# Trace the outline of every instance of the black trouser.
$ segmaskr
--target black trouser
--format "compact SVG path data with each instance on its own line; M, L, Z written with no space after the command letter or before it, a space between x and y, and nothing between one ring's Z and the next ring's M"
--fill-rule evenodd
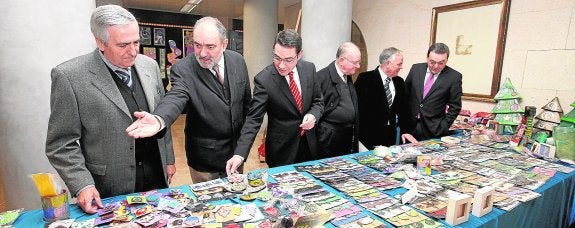
M296 163L305 162L313 160L311 154L306 136L305 137L305 133L301 138L295 160L294 162Z
M140 142L136 144L136 182L135 191L140 192L164 188L168 187L165 180L164 173L158 149L157 142L150 140L144 143Z
M317 129L318 141L318 152L319 158L325 158L338 156L352 153L353 145L353 136L354 130L353 125L345 127L339 127L323 122L319 124Z

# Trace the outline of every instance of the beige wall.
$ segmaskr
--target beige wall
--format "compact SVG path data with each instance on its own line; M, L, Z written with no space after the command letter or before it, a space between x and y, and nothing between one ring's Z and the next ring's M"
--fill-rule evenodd
M575 101L575 0L512 0L509 18L507 41L505 48L501 83L508 76L523 98L521 105L536 106L538 110L557 95L565 113L573 109L568 105ZM467 0L423 1L411 0L381 0L377 1L363 0L355 0L353 8L353 19L362 31L366 42L368 54L368 70L377 65L379 52L386 47L394 46L404 51L404 68L400 73L401 77L406 77L412 64L425 61L426 53L429 43L432 8L447 5L469 1ZM471 110L473 114L478 111L490 111L494 104L481 102L463 101L463 108Z

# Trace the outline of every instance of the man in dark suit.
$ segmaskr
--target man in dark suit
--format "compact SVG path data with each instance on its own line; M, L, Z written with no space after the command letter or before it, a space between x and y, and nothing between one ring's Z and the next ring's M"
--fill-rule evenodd
M382 51L379 57L380 64L375 70L360 73L355 83L358 98L360 118L360 131L359 133L360 141L366 148L370 150L379 145L386 146L396 145L397 133L398 119L403 128L406 93L404 80L397 75L402 68L403 60L403 54L393 46ZM411 137L407 135L403 137L411 141L416 141Z
M95 213L102 205L100 198L167 187L172 175L176 172L169 128L158 137L134 140L126 135L124 129L130 125L135 118L130 114L138 110L153 111L164 94L160 73L157 63L148 57L139 54L139 30L137 21L131 13L121 7L113 5L99 6L93 13L91 19L91 29L96 41L98 49L88 54L70 60L59 65L52 70L51 109L46 142L46 156L63 179L73 196L77 196L77 203L86 213Z
M361 57L361 53L358 47L350 41L341 45L336 52L336 60L329 64L328 66L317 72L318 81L323 94L324 112L320 120L316 129L318 140L318 154L320 158L326 158L358 152L359 120L357 97L351 76L360 67Z
M127 129L129 135L137 138L142 137L149 137L165 126L170 126L184 109L186 110L186 153L191 176L194 183L202 182L226 176L226 162L231 159L246 116L251 98L251 93L246 65L243 57L234 51L225 50L228 42L226 35L226 29L220 21L212 17L204 17L196 22L194 29L194 54L186 57L175 64L171 67L172 88L161 101L157 109L151 114L142 112L135 115L141 118ZM236 155L236 159L241 161L246 160L246 156L241 157Z
M285 30L278 33L273 47L273 64L268 66L256 75L254 79L254 91L252 103L235 150L234 154L243 157L247 156L261 125L266 111L268 115L268 125L265 145L266 161L269 167L274 167L317 159L317 141L315 132L313 128L317 119L321 117L323 110L322 96L315 74L315 67L313 63L299 60L303 53L301 49L302 43L301 37L294 30ZM227 171L233 174L240 163L236 160L228 162Z
M462 83L462 74L446 65L449 57L449 50L448 46L442 43L435 43L429 47L427 54L427 63L414 64L411 69L406 79L406 86L409 94L408 99L409 118L411 119L412 127L408 132L420 140L439 137L447 134L450 127L457 116L461 109Z

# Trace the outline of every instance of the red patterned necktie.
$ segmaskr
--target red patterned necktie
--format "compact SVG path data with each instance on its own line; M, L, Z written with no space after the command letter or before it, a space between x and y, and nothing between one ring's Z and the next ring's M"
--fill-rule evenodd
M298 88L293 77L293 72L291 72L288 74L289 78L289 84L290 90L296 102L297 106L299 112L302 113L302 100L300 92L298 89ZM303 127L300 132L300 136L303 136L304 132L304 131Z

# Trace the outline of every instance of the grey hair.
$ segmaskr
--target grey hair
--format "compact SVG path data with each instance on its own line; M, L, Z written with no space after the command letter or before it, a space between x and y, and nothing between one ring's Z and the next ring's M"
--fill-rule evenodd
M194 27L198 27L200 25L204 23L210 23L216 26L217 29L221 40L222 41L226 39L227 39L227 30L223 24L217 18L206 16L196 21Z
M427 55L428 58L430 56L428 55L432 52L438 54L447 54L447 58L449 58L449 48L446 44L442 43L436 43L432 45L431 45L428 50Z
M359 47L353 43L351 42L347 42L343 44L338 48L338 49L336 53L336 58L338 58L344 54L346 54L350 49L354 47L359 50Z
M390 47L385 49L380 53L379 58L379 63L382 64L386 61L392 61L397 53L401 52L400 50L394 47Z
M296 49L296 53L300 53L302 49L302 41L301 37L296 31L291 29L287 29L287 30L280 31L277 35L275 40L274 45L278 44L284 47L295 47Z
M137 21L133 14L128 11L122 7L117 5L104 5L96 8L92 14L90 22L91 30L94 36L99 39L105 44L108 42L109 36L107 29L112 26L124 26L133 23L137 23Z

